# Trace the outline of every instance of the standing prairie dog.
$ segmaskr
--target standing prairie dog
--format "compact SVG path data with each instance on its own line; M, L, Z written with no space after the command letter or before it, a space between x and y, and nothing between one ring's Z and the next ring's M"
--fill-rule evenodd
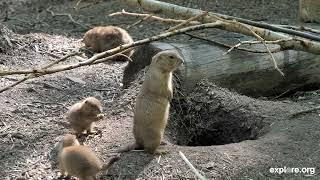
M166 50L158 53L153 57L148 71L146 75L138 96L137 96L134 114L134 119L133 132L135 139L135 144L129 146L119 151L122 152L131 150L136 149L144 149L147 153L152 153L158 152L157 149L161 142L164 130L166 126L170 107L170 102L173 98L172 77L172 72L179 66L183 63L183 59L176 51L172 50Z
M93 97L89 97L75 104L71 107L67 113L67 117L66 117L75 133L77 134L81 134L82 132L86 130L88 134L89 133L94 133L93 128L93 123L103 118L103 114L101 114L102 110L102 106L99 100Z
M68 175L69 176L75 176L82 180L96 180L96 174L101 171L106 170L119 159L119 156L113 157L107 164L103 165L102 164L95 154L90 148L86 146L80 145L75 135L67 134L63 140L63 144L62 148L59 153L59 168L62 176Z
M90 48L95 52L101 52L112 49L118 46L126 44L132 43L133 41L132 37L129 35L127 31L119 27L113 26L99 26L101 27L96 27L92 29L91 29L84 34L83 41L85 45L85 46ZM123 54L129 57L132 55L133 51L132 49L128 49L127 51L123 52Z

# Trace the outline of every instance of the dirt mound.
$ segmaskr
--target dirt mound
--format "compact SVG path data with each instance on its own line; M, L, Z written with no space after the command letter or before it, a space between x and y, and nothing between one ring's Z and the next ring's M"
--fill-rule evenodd
M198 146L203 146L224 144L240 142L244 140L255 139L262 133L262 129L268 124L263 121L265 112L258 109L256 100L246 96L242 96L238 94L217 86L204 79L202 82L198 83L196 88L191 92L183 96L178 96L172 103L170 119L168 129L170 133L177 133L174 135L177 144L181 145Z
M178 145L197 146L203 146L224 144L240 142L244 140L252 140L267 132L265 128L270 122L264 122L266 112L262 109L263 103L255 99L232 92L224 88L219 87L206 80L201 81L194 90L186 94L182 93L183 91L180 85L179 79L176 73L173 79L174 91L174 98L171 104L170 117L167 129L165 133L169 140L173 143ZM146 72L148 69L148 66L136 74L137 78L131 84L117 99L115 105L112 109L116 109L113 114L130 110L132 116L133 112L135 99L138 94ZM131 65L129 64L126 68Z

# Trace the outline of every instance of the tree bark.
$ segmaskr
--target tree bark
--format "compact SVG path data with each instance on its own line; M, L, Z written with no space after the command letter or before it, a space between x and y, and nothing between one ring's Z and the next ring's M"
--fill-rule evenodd
M226 49L218 46L214 46L203 43L182 44L152 43L152 44L143 46L138 49L132 57L133 62L130 62L126 68L125 67L123 82L124 87L128 87L135 78L138 72L150 63L152 56L158 52L165 49L174 49L181 53L185 60L184 65L175 72L181 81L183 90L190 92L201 79L206 78L210 81L222 87L232 89L242 94L248 95L256 97L263 96L273 96L281 94L289 90L308 85L320 85L320 56L309 53L290 50L274 53L274 55L278 62L279 67L282 68L286 76L282 77L274 68L270 62L268 54L259 54L240 51L235 50L225 56ZM255 47L258 49L262 47Z

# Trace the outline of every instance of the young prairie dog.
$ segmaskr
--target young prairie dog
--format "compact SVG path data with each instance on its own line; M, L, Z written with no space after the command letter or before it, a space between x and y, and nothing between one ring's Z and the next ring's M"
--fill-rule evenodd
M95 52L102 52L116 47L122 45L132 43L133 41L132 37L129 35L127 31L119 27L113 26L99 26L101 27L96 27L92 29L91 29L84 34L83 41L85 45L85 46L90 48ZM128 49L127 51L123 52L123 54L129 57L132 55L133 51L132 49Z
M59 168L62 176L73 176L77 177L81 180L96 180L96 174L101 171L106 170L112 166L119 158L119 156L112 158L107 164L103 165L97 157L95 153L87 146L80 145L75 135L67 134L63 140L63 144L62 148L59 153Z
M153 57L150 66L143 83L138 96L137 96L134 114L134 119L133 132L135 139L135 144L131 145L120 151L121 152L127 151L135 149L143 149L147 152L152 154L158 152L157 149L161 142L164 130L166 126L170 107L170 102L173 98L172 77L172 72L179 66L183 63L183 59L176 51L172 50L166 50L158 53Z
M81 134L86 130L88 134L89 133L94 133L93 128L93 126L94 122L99 121L97 120L103 119L102 108L101 102L97 99L93 97L89 97L75 104L71 107L67 113L66 119L68 120L71 126L71 127L76 134Z

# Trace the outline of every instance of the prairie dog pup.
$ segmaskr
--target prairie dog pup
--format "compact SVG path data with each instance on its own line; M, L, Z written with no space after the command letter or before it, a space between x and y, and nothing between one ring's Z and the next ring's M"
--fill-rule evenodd
M75 135L70 134L66 134L63 139L62 142L62 148L70 146L79 146L80 144L78 140L77 140Z
M106 170L120 158L118 156L111 159L106 165L102 165L102 164L95 154L90 148L85 146L79 145L75 135L67 134L63 140L63 146L59 153L59 168L62 176L66 176L65 175L78 177L81 180L96 180L96 175L99 171Z
M133 40L126 30L123 29L119 27L113 26L99 26L101 27L96 27L92 29L91 29L84 34L83 41L86 47L90 47L94 52L102 52L111 49L115 48L115 47L133 42ZM132 55L133 51L134 50L130 49L126 51L123 54L129 57Z
M163 132L166 126L169 112L170 105L169 102L173 99L172 76L172 72L179 66L183 63L183 59L176 51L172 50L166 50L158 53L153 57L148 71L146 75L138 96L137 96L134 115L134 119L133 132L135 139L135 144L127 147L126 149L120 150L120 152L127 151L134 149L143 149L149 153L155 153L157 149L161 142L162 138Z
M88 134L89 133L94 133L93 128L93 123L103 118L103 114L101 114L102 110L102 106L100 101L97 99L93 97L89 97L75 104L71 107L67 113L67 117L66 117L75 133L77 134L81 134L82 132L86 130Z

